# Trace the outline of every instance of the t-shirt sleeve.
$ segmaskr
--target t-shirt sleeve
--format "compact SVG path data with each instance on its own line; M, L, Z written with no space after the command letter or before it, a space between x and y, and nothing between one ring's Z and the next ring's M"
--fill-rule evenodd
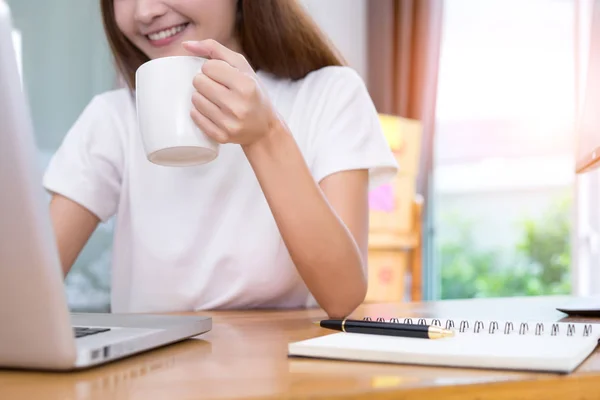
M313 175L318 182L329 175L341 171L366 168L369 172L369 190L391 180L398 171L397 162L381 128L377 112L361 77L352 69L345 67L329 67L328 72L318 79L317 89L319 93L313 105L313 115L317 118L311 118L312 148L312 159L310 164Z
M123 137L120 133L120 127L110 109L101 97L95 96L87 106L71 128L56 152L52 157L44 175L43 184L48 191L60 194L83 206L98 217L101 221L105 222L116 213L120 192L123 167Z

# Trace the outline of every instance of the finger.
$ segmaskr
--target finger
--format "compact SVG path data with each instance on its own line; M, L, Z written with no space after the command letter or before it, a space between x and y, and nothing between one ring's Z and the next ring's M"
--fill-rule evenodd
M236 68L241 69L245 69L248 64L244 57L240 54L229 49L213 39L208 39L201 41L189 41L183 42L183 47L194 55L201 57L224 61Z
M191 109L190 115L194 122L200 130L213 139L219 143L223 144L228 142L228 135L219 128L211 121L194 108Z
M233 102L233 94L228 88L213 80L208 76L202 73L195 75L193 81L193 85L196 90L205 97L220 108L224 110L229 110L228 105Z
M196 110L200 112L204 116L208 118L213 124L222 130L225 128L222 123L224 121L225 117L223 113L220 108L204 96L198 92L194 92L192 95L192 102Z
M202 72L213 80L230 89L232 89L236 86L235 83L239 79L241 75L240 71L224 61L220 60L208 60L202 67Z

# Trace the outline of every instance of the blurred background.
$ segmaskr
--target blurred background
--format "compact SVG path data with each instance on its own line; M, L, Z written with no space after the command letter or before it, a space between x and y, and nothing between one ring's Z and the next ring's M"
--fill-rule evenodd
M414 300L554 294L600 294L600 269L597 233L600 227L598 174L576 175L579 112L586 90L594 0L302 0L303 5L365 81L381 117L390 144L401 163L401 175L391 185L371 193L372 229L369 258L370 282L368 301ZM75 119L95 94L114 88L118 82L101 25L98 1L62 0L7 0L15 22L14 40L25 89L30 100L39 148L40 169L44 168ZM99 227L66 280L68 297L73 310L104 311L110 308L110 267L112 226L110 222Z

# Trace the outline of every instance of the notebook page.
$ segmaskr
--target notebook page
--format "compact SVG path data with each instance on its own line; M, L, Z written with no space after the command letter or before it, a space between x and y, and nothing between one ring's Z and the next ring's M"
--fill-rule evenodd
M523 334L485 333L480 330L478 334L471 331L459 332L453 337L435 340L349 333L336 333L321 337L290 344L289 355L349 360L444 366L565 372L570 372L595 350L598 340L598 335L584 335L570 336L566 334L552 336L549 332L545 335L536 335L533 330Z

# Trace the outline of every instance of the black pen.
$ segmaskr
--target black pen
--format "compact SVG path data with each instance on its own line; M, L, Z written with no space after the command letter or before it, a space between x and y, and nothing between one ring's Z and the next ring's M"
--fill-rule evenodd
M453 331L430 325L410 324L387 322L370 321L345 319L341 320L330 320L316 322L320 327L344 332L359 333L380 335L432 339L437 339L455 335Z

